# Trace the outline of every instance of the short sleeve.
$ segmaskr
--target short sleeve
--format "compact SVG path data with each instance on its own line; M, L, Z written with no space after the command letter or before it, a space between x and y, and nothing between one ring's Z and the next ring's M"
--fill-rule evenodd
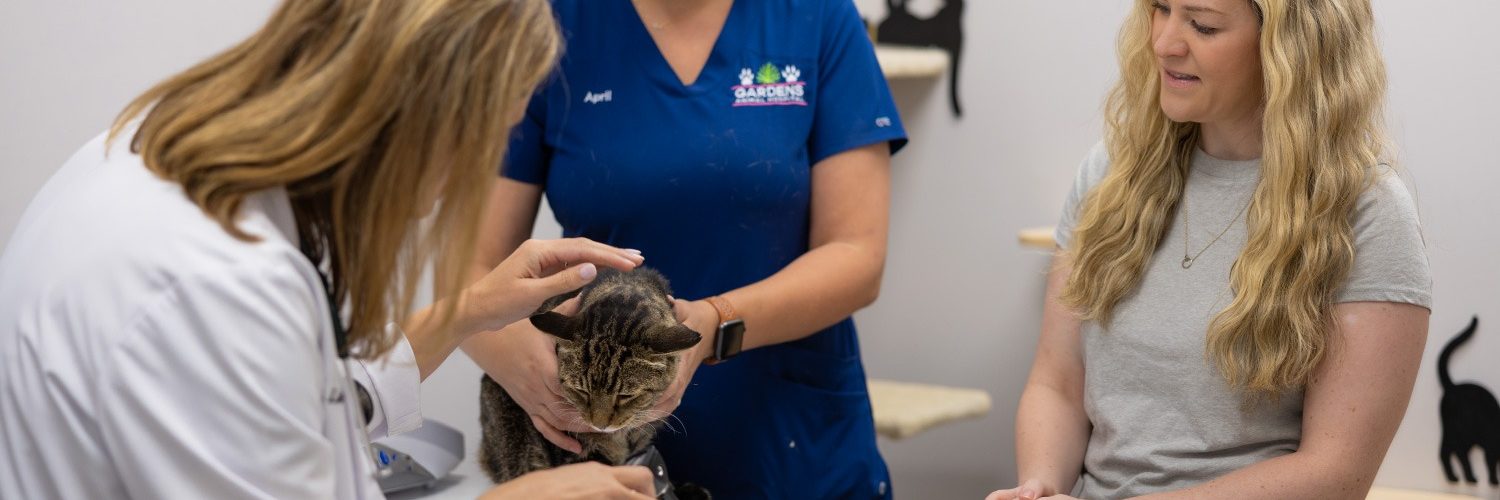
M335 449L323 434L326 409L320 391L326 374L317 339L320 297L294 274L256 271L186 278L145 306L128 328L130 337L110 349L96 380L99 393L99 433L126 489L120 496L139 498L329 498L336 489Z
M906 134L883 73L876 59L872 44L852 0L833 0L826 3L825 30L819 53L821 87L816 98L814 120L809 145L809 160L814 165L829 157L849 150L888 140L893 155L907 143Z
M1108 151L1102 140L1094 146L1078 168L1073 185L1068 194L1062 210L1060 219L1056 227L1054 237L1059 248L1064 249L1069 248L1076 225L1081 203L1085 200L1090 190L1104 178L1108 171L1109 164Z
M1431 276L1416 205L1401 178L1391 169L1381 166L1377 178L1368 190L1361 195L1351 221L1355 247L1355 261L1345 284L1336 297L1337 303L1366 301L1406 303L1431 308Z
M547 95L544 90L533 96L522 119L512 131L505 158L500 169L501 176L518 181L536 185L544 185L547 179L552 152L545 142L547 105L546 104Z

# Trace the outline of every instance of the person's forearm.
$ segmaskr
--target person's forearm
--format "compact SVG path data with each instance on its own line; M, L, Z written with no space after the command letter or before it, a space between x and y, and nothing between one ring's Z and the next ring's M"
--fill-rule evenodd
M433 372L462 344L473 337L487 337L474 334L480 329L475 325L474 317L479 314L474 310L475 303L482 300L471 296L472 292L466 291L461 297L450 322L445 325L439 324L440 315L451 299L444 299L429 306L412 315L401 327L413 351L423 381Z
M515 218L511 223L518 227L509 231L496 229L492 232L482 232L482 237L489 237L482 241L468 272L466 283L472 284L479 281L496 267L508 255L514 252L525 239L530 230L530 225L522 223L524 217L509 217L509 213L491 214L490 218L504 220ZM499 364L503 359L494 353L504 352L507 337L501 334L512 328L508 326L496 331L482 332L472 335L459 345L465 354L487 373L499 373ZM505 196L505 192L501 191L491 196Z
M474 257L467 274L466 284L473 284L481 280L517 249L530 236L541 198L541 186L522 183L500 177L492 187L489 205L483 219ZM502 353L508 337L499 333L511 330L509 326L500 330L479 332L464 340L459 347L488 374L499 373L498 366L502 359L497 353Z
M1205 498L1228 499L1292 498L1347 499L1355 500L1365 498L1373 482L1374 470L1367 473L1356 472L1331 460L1323 460L1311 453L1294 452L1287 455L1263 461L1194 487L1144 496L1139 498L1153 500L1168 500Z
M462 343L460 347L485 373L493 374L500 373L500 364L504 361L503 357L494 354L509 350L507 346L508 341L516 339L517 335L508 335L517 324L512 325L496 331L481 332L471 336Z
M1030 384L1023 392L1017 413L1016 438L1018 481L1023 482L1034 479L1042 483L1048 494L1068 494L1077 480L1081 470L1091 426L1082 406L1082 397L1068 397L1055 389L1036 384Z
M735 308L745 322L746 330L743 346L746 350L800 339L835 324L873 302L878 295L884 264L884 246L882 241L878 243L831 242L809 251L769 278L745 287L722 294Z

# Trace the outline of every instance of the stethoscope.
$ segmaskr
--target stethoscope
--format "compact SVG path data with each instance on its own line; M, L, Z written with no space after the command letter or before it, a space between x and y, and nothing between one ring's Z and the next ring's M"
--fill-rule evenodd
M317 270L323 284L325 295L327 299L337 354L341 360L345 360L349 357L348 336L348 331L343 322L338 302L332 291L332 282L322 269Z
M334 293L333 281L323 269L318 260L312 257L313 253L305 242L301 249L304 256L311 264L319 276L328 305L329 316L337 356L342 362L349 358L349 344L348 340L349 332L342 318L339 302ZM367 425L373 417L373 402L368 393L366 388L357 383L353 383L358 400L361 415ZM346 398L345 390L337 386L333 386L325 396L325 401L330 404L343 404Z
M336 353L341 363L346 362L349 356L348 330L343 320L338 300L334 293L333 282L316 259L312 259L312 254L304 241L302 252L319 276L328 306L329 316ZM364 387L357 383L351 382L347 385L354 387L364 424L369 425L373 415L373 401ZM331 384L324 397L326 404L342 406L347 399L343 384ZM357 481L354 485L357 497L365 497L363 484ZM325 368L325 376L329 377L348 376L336 370L330 372ZM374 457L370 457L373 463Z

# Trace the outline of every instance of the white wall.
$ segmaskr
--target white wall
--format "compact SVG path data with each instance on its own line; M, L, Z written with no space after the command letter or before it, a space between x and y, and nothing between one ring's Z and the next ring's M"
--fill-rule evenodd
M160 80L247 37L264 22L275 4L273 0L212 1L188 0L118 1L104 0L6 0L0 3L0 244L8 240L18 218L42 183L80 146L107 128L124 104Z
M1016 401L1028 370L1037 329L1046 255L1018 248L1014 233L1020 228L1053 223L1078 160L1099 136L1099 104L1114 74L1113 37L1126 6L1124 1L1072 0L1033 1L969 0L963 90L967 116L959 121L948 116L946 80L903 81L892 84L914 142L896 159L891 248L882 300L858 316L868 371L878 377L982 388L994 395L995 408L987 418L944 427L902 442L882 442L904 498L975 498L1014 481L1012 424ZM1446 490L1437 461L1439 387L1431 364L1442 344L1476 312L1489 322L1452 364L1456 379L1474 379L1500 391L1500 365L1489 361L1500 349L1500 226L1490 202L1493 185L1500 184L1500 165L1489 148L1500 131L1493 117L1500 116L1500 45L1490 24L1500 17L1500 4L1487 0L1375 0L1392 81L1390 114L1404 163L1416 181L1435 277L1436 306L1428 352L1408 416L1377 481L1394 486ZM274 1L204 2L200 0L11 0L0 4L0 244L37 188L74 149L104 128L122 105L152 83L244 37L263 21ZM478 369L458 356L425 383L428 415L476 432ZM537 235L557 236L558 228L544 211ZM856 0L874 18L884 14L881 0ZM913 0L914 10L931 13L937 0Z

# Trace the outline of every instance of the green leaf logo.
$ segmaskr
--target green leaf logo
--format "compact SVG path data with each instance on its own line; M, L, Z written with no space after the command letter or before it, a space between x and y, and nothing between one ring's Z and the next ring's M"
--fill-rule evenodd
M767 62L761 67L756 75L756 83L761 84L772 84L780 82L780 71L776 66L769 62Z

